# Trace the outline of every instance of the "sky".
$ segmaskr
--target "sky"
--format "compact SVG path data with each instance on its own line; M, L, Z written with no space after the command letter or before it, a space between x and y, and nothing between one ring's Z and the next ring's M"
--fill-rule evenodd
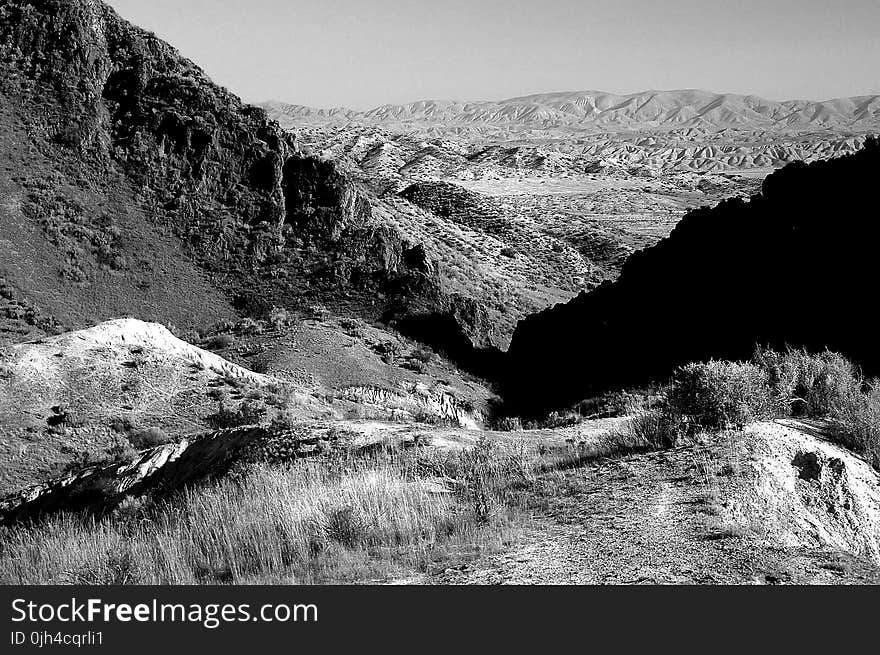
M599 90L615 93L690 88L759 95L771 99L823 99L880 92L880 0L451 0L108 0L123 17L167 40L219 82L249 102L276 100L319 107L344 106L362 109L423 99L490 100L553 91Z

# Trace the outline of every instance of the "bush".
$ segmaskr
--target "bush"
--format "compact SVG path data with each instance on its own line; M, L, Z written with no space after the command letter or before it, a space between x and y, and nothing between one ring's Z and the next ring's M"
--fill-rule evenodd
M210 350L217 350L229 347L234 343L234 336L230 334L219 334L211 337L206 340L204 347Z
M757 349L754 359L755 363L765 371L768 384L778 405L786 415L819 417L829 415L861 390L862 383L853 364L840 354L827 351L814 356L805 350L789 350L783 353L765 349Z
M129 439L133 446L140 449L150 448L167 443L172 439L161 429L156 427L153 427L140 430L130 435Z
M415 359L411 359L404 362L402 365L405 368L413 371L420 374L425 374L428 370L428 366L423 362L419 360Z
M462 451L446 473L451 478L461 480L464 484L461 492L468 503L477 524L488 524L503 505L512 481L529 482L534 477L524 452L503 451L497 443L481 438L472 448Z
M435 355L432 351L425 348L419 348L414 349L410 356L411 358L420 362L426 365L431 363L435 359Z
M838 398L831 415L834 425L832 429L832 440L855 452L864 455L874 468L880 470L880 380L875 379L868 383L866 392L852 392L844 398Z
M296 415L288 409L283 409L278 411L271 421L270 424L270 428L274 431L279 432L283 432L291 430L297 427L302 423L301 418Z
M236 323L235 328L236 333L241 334L254 334L259 335L263 333L264 329L264 324L260 321L255 320L250 317L246 317Z
M678 419L681 429L688 433L693 433L703 430L717 430L731 428L741 428L752 421L770 417L773 409L773 399L765 371L755 364L723 361L711 361L707 363L694 363L681 367L674 373L667 394L667 408L663 411L674 421Z
M268 316L268 322L271 327L277 331L294 324L294 317L284 308L273 307Z
M111 430L117 433L129 433L133 428L133 424L129 418L122 416L114 416L109 422L109 426Z
M385 341L377 344L372 348L381 358L384 363L391 365L400 357L402 349L398 343L391 341Z
M328 319L330 312L324 305L318 304L307 306L306 311L308 317L314 320L324 320Z
M758 348L752 363L714 361L704 364L690 364L677 370L667 392L666 407L662 412L678 433L740 427L751 421L777 414L828 418L832 423L830 440L866 457L874 468L880 469L880 381L865 383L852 363L840 354L828 351L813 355L804 350L789 350L783 353Z
M627 426L627 430L634 444L643 444L651 449L664 449L674 447L678 440L679 428L674 415L664 409L653 409L649 410L640 410L632 417Z
M607 392L600 396L587 398L576 404L574 408L581 416L593 418L619 417L637 411L643 400L637 396L626 391L616 391L614 392Z
M521 431L523 427L521 419L518 417L509 417L505 416L497 419L494 424L493 429L497 431Z
M237 427L260 424L264 420L266 413L266 408L259 404L249 401L245 401L235 409L228 408L222 401L219 405L218 410L215 414L207 416L206 419L210 425L216 429L220 429Z
M138 454L131 444L123 441L117 441L105 450L103 457L97 459L96 463L103 465L107 464L116 463L127 462L134 459Z
M535 420L527 421L525 425L525 429L556 429L573 426L581 422L583 416L571 410L565 411L554 411L550 413L545 417Z

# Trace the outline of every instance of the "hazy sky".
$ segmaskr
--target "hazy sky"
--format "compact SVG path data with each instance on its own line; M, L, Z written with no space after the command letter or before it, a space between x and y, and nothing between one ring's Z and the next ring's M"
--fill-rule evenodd
M316 106L342 105L363 108L422 99L494 99L548 91L595 90L624 93L653 89L699 88L738 93L752 93L773 99L818 99L880 92L880 0L172 0L108 0L123 17L158 34L207 71L214 80L252 102L274 99Z

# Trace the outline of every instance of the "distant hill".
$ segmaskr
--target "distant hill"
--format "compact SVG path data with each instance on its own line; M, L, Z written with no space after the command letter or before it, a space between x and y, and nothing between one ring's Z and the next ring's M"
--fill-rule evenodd
M832 349L843 353L861 365L867 375L880 375L880 348L872 315L880 277L875 258L880 236L880 207L875 190L880 174L880 140L871 139L859 153L828 161L791 164L767 177L761 192L749 201L734 199L688 213L666 239L630 256L617 280L520 321L512 338L505 380L508 400L521 411L537 411L570 403L604 389L665 379L678 364L711 358L748 358L756 345L807 347L812 350Z
M523 125L544 128L621 128L636 129L666 127L747 127L768 129L815 128L857 129L877 127L880 123L880 94L819 101L793 100L775 102L752 95L729 94L690 89L667 91L647 91L625 95L593 91L536 94L497 101L460 102L456 101L425 100L402 105L384 105L364 112L341 108L319 109L270 101L263 105L271 117L280 120L324 121L328 120L371 123L409 123L413 122L454 124Z
M464 141L478 148L506 143L511 147L530 146L542 159L559 159L575 172L593 164L623 170L639 169L653 175L671 172L769 171L791 161L811 161L856 152L869 134L880 133L880 94L815 102L799 100L778 102L751 96L684 90L680 91L648 91L623 96L595 91L540 94L498 101L464 102L426 100L403 105L386 105L362 112L342 108L318 109L275 102L264 103L268 115L284 126L330 147L353 134L367 134L377 128L419 139ZM401 141L391 136L392 144Z

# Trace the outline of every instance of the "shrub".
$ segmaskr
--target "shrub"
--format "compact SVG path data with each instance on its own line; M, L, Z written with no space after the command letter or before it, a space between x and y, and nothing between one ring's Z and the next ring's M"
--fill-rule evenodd
M410 355L411 358L420 362L427 365L431 363L435 359L435 355L432 351L425 348L416 348Z
M370 534L370 526L353 505L334 508L328 511L326 517L326 524L324 530L327 537L349 548L354 548L368 541Z
M384 341L375 345L373 349L381 358L384 363L388 364L392 364L401 356L401 348L399 344L392 341Z
M506 462L500 455L497 445L485 439L480 439L473 448L462 452L459 457L459 473L464 479L466 494L478 524L485 524L489 522L497 510L499 501L496 490L503 485L507 477Z
M204 344L205 348L212 350L217 350L229 347L234 343L234 336L230 334L219 334L208 338Z
M158 446L169 442L172 439L161 429L156 427L152 427L136 431L136 432L130 435L129 439L135 448L143 449Z
M783 353L765 349L757 349L754 362L764 370L775 400L785 415L820 417L832 413L860 390L862 383L853 364L840 354L827 351L813 356L805 350L789 350Z
M554 411L543 418L530 421L525 424L526 429L555 429L572 426L578 424L582 419L581 415L573 411L569 410L564 412Z
M405 368L413 371L420 374L425 374L428 370L428 366L423 362L419 360L415 359L409 359L401 365Z
M261 321L258 321L250 317L246 317L236 323L235 329L238 334L254 334L259 335L263 333L264 325Z
M630 420L626 429L631 436L633 444L643 444L652 449L661 449L670 448L676 445L678 439L679 427L673 414L666 409L652 409L648 410L639 410Z
M228 408L222 401L219 405L218 410L215 414L207 416L206 419L211 426L217 429L229 428L260 424L266 416L266 408L259 404L249 401L245 401L235 409Z
M520 418L515 416L512 417L504 416L497 419L494 424L494 429L498 431L521 431L523 428L522 422Z
M137 451L133 448L131 444L123 441L117 441L105 450L104 457L96 459L96 463L103 465L113 463L126 462L134 459L137 455Z
M298 401L296 395L294 388L288 385L273 383L266 387L265 402L269 405L284 409L296 405Z
M289 326L293 324L294 320L292 315L284 308L273 307L268 316L268 322L271 327L277 331Z
M112 430L117 433L125 433L130 432L133 428L133 424L129 418L121 416L116 416L110 419L109 425Z
M866 392L852 392L844 398L839 398L831 414L834 424L832 431L832 440L864 456L874 468L880 470L880 380L875 379L868 383Z
M593 418L618 417L633 413L638 410L643 400L635 395L622 390L614 392L607 392L600 396L587 398L576 404L574 408L581 416Z
M837 353L826 352L813 359L818 363L817 369L811 379L805 398L808 414L819 416L835 412L842 407L847 405L853 397L860 394L862 383L852 363Z
M278 432L288 431L295 428L300 425L301 419L288 409L280 409L272 419L270 423L270 428L274 431L280 431Z
M307 314L311 319L316 320L326 320L329 316L330 312L324 305L318 304L307 306L306 310Z
M772 415L773 399L764 370L755 364L723 361L711 361L707 363L692 363L679 368L674 373L668 390L665 413L673 420L679 419L680 428L689 433L705 430L716 430L734 427L741 428L748 423Z

